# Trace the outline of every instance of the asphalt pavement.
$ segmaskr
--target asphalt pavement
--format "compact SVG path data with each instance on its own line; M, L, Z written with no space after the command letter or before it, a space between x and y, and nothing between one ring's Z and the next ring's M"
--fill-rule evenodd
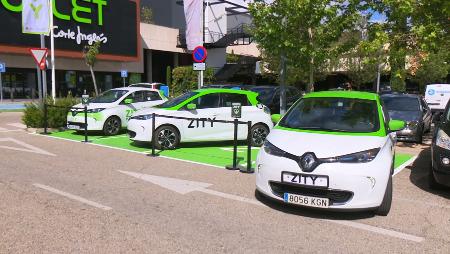
M213 167L164 158L153 158L142 154L53 138L27 132L20 122L21 113L0 113L0 253L263 253L450 253L450 190L432 191L426 185L430 154L428 145L399 144L397 150L419 156L413 164L394 176L394 199L390 214L385 217L375 216L368 212L350 213L336 213L286 206L255 196L255 176Z

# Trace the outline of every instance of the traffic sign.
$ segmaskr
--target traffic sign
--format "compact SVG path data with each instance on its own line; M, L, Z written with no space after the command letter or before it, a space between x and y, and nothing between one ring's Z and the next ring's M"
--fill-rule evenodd
M128 71L126 70L121 70L121 77L123 78L127 78L128 76Z
M85 94L83 94L82 97L82 105L87 106L89 103L89 95Z
M48 53L48 49L46 48L30 48L29 50L33 57L36 63L42 71L43 70L44 70L46 66L46 57Z
M193 51L192 53L193 61L197 63L201 63L205 61L207 57L207 51L205 47L201 46L197 46Z
M6 72L6 64L4 62L0 62L0 73L2 73Z
M206 63L193 63L193 70L196 71L205 71L206 69Z
M231 117L234 118L241 118L242 112L242 107L241 103L232 103Z

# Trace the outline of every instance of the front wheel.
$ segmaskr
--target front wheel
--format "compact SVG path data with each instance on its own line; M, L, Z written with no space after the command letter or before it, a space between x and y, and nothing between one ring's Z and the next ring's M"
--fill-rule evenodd
M257 147L258 147L262 146L265 140L269 133L269 128L266 126L262 124L255 124L251 129L251 145Z
M383 200L380 206L376 209L375 214L382 216L387 216L390 210L392 202L392 196L393 188L392 179L392 175L389 175L389 179L388 181L386 190L384 195Z
M107 136L117 135L120 131L121 127L121 121L119 117L115 116L110 116L105 122L103 128L103 133Z
M174 127L170 126L162 126L158 128L157 128L155 132L155 136L152 138L156 138L155 143L155 148L159 150L172 150L178 147L178 146L180 142L180 137L179 133Z

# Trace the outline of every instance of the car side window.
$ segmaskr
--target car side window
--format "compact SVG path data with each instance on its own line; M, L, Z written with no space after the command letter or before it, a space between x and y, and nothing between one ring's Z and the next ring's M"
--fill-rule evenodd
M136 92L132 92L134 93L131 93L123 99L123 100L119 103L123 105L124 103L125 105L125 100L130 99L134 100L133 101L134 104L136 102L135 95Z
M145 102L147 101L145 97L145 91L138 91L134 93L134 96L133 103Z
M191 103L196 104L196 108L199 109L214 108L218 108L220 105L220 96L218 93L214 93L212 94L207 94L197 98L192 101Z
M242 107L243 106L248 106L249 104L247 96L244 94L222 93L224 94L221 94L222 100L221 107L231 107L233 103L240 103Z
M161 100L161 98L158 92L152 91L144 91L144 101L150 101Z

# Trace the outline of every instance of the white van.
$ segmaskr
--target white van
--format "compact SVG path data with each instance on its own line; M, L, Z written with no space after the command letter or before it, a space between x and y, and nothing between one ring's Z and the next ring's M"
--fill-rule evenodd
M443 112L450 98L450 84L429 84L431 85L427 85L425 93L425 99L429 107L433 113L438 112Z

